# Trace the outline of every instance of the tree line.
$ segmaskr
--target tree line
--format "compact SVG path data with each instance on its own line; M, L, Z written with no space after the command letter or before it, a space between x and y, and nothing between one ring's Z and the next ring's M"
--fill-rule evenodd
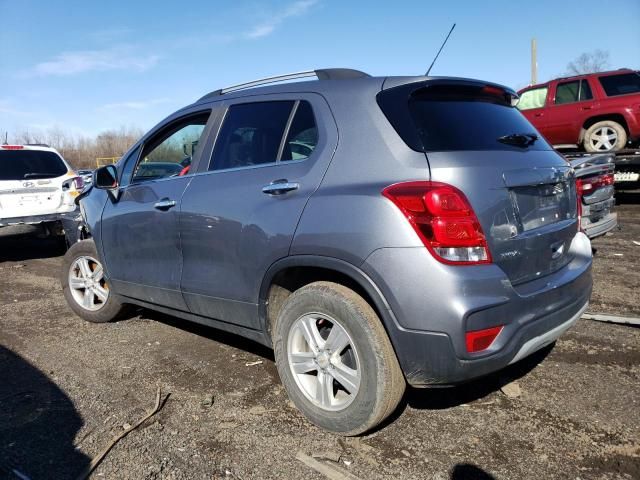
M141 129L134 127L122 127L116 129L106 130L93 137L73 135L58 127L51 128L45 131L39 131L26 129L15 133L8 138L9 143L22 144L46 144L58 150L65 160L75 169L92 169L96 167L96 158L106 158L121 157L144 133Z

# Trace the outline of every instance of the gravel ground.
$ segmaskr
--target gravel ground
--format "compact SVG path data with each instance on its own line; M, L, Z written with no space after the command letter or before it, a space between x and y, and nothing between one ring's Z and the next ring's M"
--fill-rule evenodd
M581 320L554 346L499 374L453 389L411 390L393 418L377 431L358 439L342 439L311 426L290 404L280 384L271 351L244 339L145 310L132 319L105 325L88 324L73 315L63 299L57 277L61 261L60 252L52 242L25 236L9 236L0 232L0 478L72 479L128 424L133 424L153 407L157 385L168 398L159 414L119 442L93 473L92 479L324 479L295 458L299 449L307 454L342 455L341 468L363 479L387 478L428 479L534 479L547 478L596 479L640 478L640 328ZM618 206L621 230L595 241L593 312L640 316L640 247L632 242L640 240L640 205ZM510 399L499 388L513 379L520 385L521 395Z

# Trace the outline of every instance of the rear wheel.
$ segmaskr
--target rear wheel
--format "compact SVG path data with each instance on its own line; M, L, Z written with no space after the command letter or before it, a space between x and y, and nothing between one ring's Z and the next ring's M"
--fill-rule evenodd
M83 240L72 245L64 256L61 278L64 296L71 309L79 316L88 321L96 323L104 323L115 319L123 313L125 307L111 293L109 284L104 274L104 270L98 256L93 240Z
M296 291L286 301L276 321L274 329L274 347L277 366L282 381L292 401L311 422L327 430L345 435L357 435L373 428L395 410L405 390L405 380L388 337L377 315L364 299L348 288L331 282L315 282Z
M624 148L627 142L627 135L623 126L614 121L608 120L595 123L585 133L583 144L586 152L601 152L616 151Z

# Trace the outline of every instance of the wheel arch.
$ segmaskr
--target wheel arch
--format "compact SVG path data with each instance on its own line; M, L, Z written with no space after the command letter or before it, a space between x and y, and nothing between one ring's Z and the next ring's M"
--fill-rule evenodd
M373 280L357 267L343 260L330 257L307 255L300 255L287 257L278 261L271 266L265 275L261 284L259 300L259 317L262 329L267 337L271 339L272 325L286 299L294 291L303 286L316 281L332 281L351 288L363 297L371 306L380 318L389 335L389 326L396 323L389 305L384 296Z
M587 130L596 123L603 121L613 121L620 124L625 130L628 137L630 133L625 117L619 113L606 113L590 117L586 119L582 126L579 139L579 143L582 144Z

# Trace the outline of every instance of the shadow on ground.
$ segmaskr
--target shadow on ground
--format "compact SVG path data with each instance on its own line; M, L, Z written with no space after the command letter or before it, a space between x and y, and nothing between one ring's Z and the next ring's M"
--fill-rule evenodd
M0 263L6 261L22 261L34 259L40 259L60 256L65 253L66 247L61 239L55 237L39 238L40 230L34 227L28 226L11 226L7 227L0 227Z
M208 326L193 322L152 310L141 308L139 312L143 318L159 322L226 345L241 350L274 362L274 357L273 350L259 343L244 337Z
M0 345L0 479L73 479L89 464L89 458L76 450L73 443L75 436L84 423L69 398L44 374L24 359Z
M450 480L495 480L495 477L482 469L474 465L470 464L457 464L451 472Z

